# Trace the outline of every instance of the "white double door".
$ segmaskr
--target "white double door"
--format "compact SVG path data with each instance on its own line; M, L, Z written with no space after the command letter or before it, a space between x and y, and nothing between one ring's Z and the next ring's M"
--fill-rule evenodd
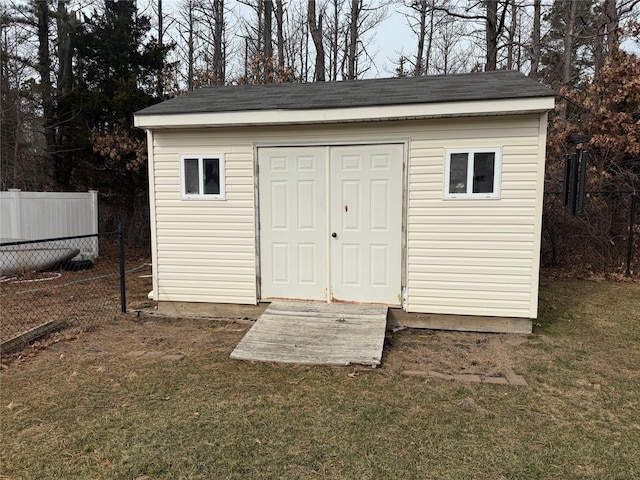
M261 299L293 299L373 303L401 305L402 167L403 145L397 144L322 147L290 147L262 148L258 149L261 287Z

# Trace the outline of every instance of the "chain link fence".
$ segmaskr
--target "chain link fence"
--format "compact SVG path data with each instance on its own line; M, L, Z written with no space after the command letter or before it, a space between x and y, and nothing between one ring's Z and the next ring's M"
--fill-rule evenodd
M110 233L32 241L0 241L0 314L1 318L0 341L2 353L10 352L21 348L34 339L54 331L65 329L89 330L99 323L112 320L126 311L124 248L122 231ZM143 264L138 270L149 265Z

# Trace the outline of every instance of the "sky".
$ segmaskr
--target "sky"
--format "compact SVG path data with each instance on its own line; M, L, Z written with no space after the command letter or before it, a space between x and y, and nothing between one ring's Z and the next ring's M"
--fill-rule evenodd
M387 17L376 27L367 49L369 54L373 56L374 61L370 70L365 73L364 77L389 77L393 76L398 65L398 60L401 54L413 59L415 55L416 45L416 38L408 24L407 19L399 7L392 4L387 8ZM473 53L477 54L481 51L473 46L472 40L468 34L462 47L468 53L463 53L461 71L467 71L476 62ZM166 17L165 24L169 24L172 17L182 0L163 0L163 7ZM640 43L628 41L622 45L627 50L640 55ZM248 16L250 12L249 7L243 6L236 0L226 0L226 4L240 10L245 9ZM156 0L139 0L139 7L144 8L143 1L149 6L155 6ZM285 4L294 5L298 2L306 3L306 0L288 0ZM155 17L149 9L145 14ZM241 68L232 64L231 70Z
M415 39L405 17L401 12L390 6L387 10L387 16L375 30L373 41L368 48L369 54L374 55L375 63L371 70L367 73L366 77L389 77L393 75L397 66L397 61L402 51L406 55L415 54ZM171 18L179 7L181 0L163 0L163 9L165 16L165 24L169 24ZM145 14L154 17L149 7L145 8L142 0L138 6L145 10ZM289 0L289 4L296 2L306 2L306 0ZM158 0L144 0L145 3L154 3ZM238 3L227 0L227 4ZM248 9L248 7L237 6L236 8L243 8Z
M390 8L388 11L388 16L381 24L378 28L376 35L378 50L376 57L376 65L379 72L373 76L380 77L385 77L392 76L397 66L397 61L402 53L406 56L415 55L415 49L416 39L407 23L407 19L401 13Z

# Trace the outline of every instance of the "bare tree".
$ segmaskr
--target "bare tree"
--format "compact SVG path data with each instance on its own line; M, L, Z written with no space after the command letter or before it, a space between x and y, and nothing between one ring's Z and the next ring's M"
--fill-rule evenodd
M273 74L272 69L273 48L272 29L272 21L273 5L272 0L264 0L263 11L263 27L262 29L263 39L262 43L263 47L263 53L265 64L265 77L269 78Z
M75 30L77 26L76 15L67 11L67 0L58 0L56 16L57 36L57 55L58 67L56 96L56 116L55 139L56 149L54 156L56 176L59 182L69 184L74 166L73 152L66 148L60 151L60 146L69 144L73 135L72 121L77 108L69 98L72 94L74 86L73 61Z
M363 0L351 0L349 22L349 39L347 57L347 61L348 67L346 80L352 80L356 78L356 57L358 36L359 18L363 5Z
M183 7L186 20L186 43L187 83L187 90L191 91L195 89L194 74L195 50L195 43L194 33L195 27L194 4L194 0L186 0L186 1Z
M309 28L316 52L314 80L317 81L325 81L325 54L323 41L324 37L323 32L323 14L322 12L316 17L316 0L308 0L308 20Z
M277 37L278 68L280 72L284 69L285 65L285 51L284 28L284 13L283 0L276 0L275 14Z
M73 57L73 46L72 41L76 24L76 20L75 15L70 14L67 8L67 1L59 0L57 10L56 20L58 36L57 35L58 55L58 85L59 95L66 95L70 94L73 84L73 71L72 67Z
M175 85L177 90L184 88L189 91L195 89L200 85L219 84L224 84L226 80L227 58L227 10L224 0L183 0L175 17L175 27L171 30L177 37L176 45L178 65L176 74L184 79L181 83L183 87Z
M48 2L42 1L34 0L34 6L37 22L38 54L38 60L37 67L40 80L40 84L39 89L42 100L43 120L44 136L46 143L47 152L51 155L55 149L55 107L53 95L53 86L51 76L51 63L49 30L50 24L50 14Z
M311 71L309 59L310 34L310 30L308 18L308 12L305 4L301 2L295 2L295 4L291 9L291 20L288 25L291 27L289 34L290 41L288 44L289 50L288 57L292 66L294 67L300 81L308 81L311 76Z
M517 9L516 0L509 0L510 22L508 32L507 55L507 69L512 70L515 64L515 60L517 56L517 50L519 47L516 42L518 13Z
M508 4L503 4L501 11L498 7L500 2L497 0L484 0L486 5L486 27L485 31L486 41L486 60L485 71L497 70L497 60L499 47L498 42L505 25L505 20L508 8Z
M194 90L196 85L195 81L195 77L196 37L196 5L194 0L185 0L182 7L181 12L185 22L180 25L179 31L184 40L186 53L186 63L187 69L186 78L187 90L190 91Z
M467 20L475 21L479 20L484 22L485 26L485 71L497 70L498 60L498 52L500 48L499 42L505 27L505 21L508 8L508 2L501 2L498 0L483 0L480 2L469 2L472 4L463 13L459 13L448 6L438 6L434 7L452 17ZM484 12L480 12L476 14L471 12L482 3Z
M251 8L254 14L250 20L243 18L244 30L243 38L245 49L245 81L252 83L269 83L281 80L280 73L276 74L274 67L275 58L273 54L273 22L274 6L272 0L236 0L241 4ZM277 25L278 32L284 33L284 7L282 4L282 24ZM277 46L284 53L284 37L282 43Z
M538 75L541 51L541 0L534 0L533 27L531 36L530 59L530 63L531 61L529 76L535 79L538 79Z
M408 10L404 14L408 25L415 36L417 45L415 59L413 62L413 75L420 75L429 74L431 67L432 54L434 45L434 37L443 15L440 11L435 9L437 0L402 0L401 4Z
M60 146L68 140L73 112L69 98L74 87L73 68L73 42L75 23L75 16L67 11L69 0L48 1L31 0L23 3L17 2L2 6L0 26L3 46L0 58L2 74L0 85L2 92L2 170L10 164L14 169L14 186L20 187L69 189L71 182L71 167L67 153ZM6 172L2 172L3 182L7 179ZM5 140L9 140L10 150L5 150L8 146ZM7 151L13 152L10 158L6 155Z
M578 0L570 0L569 10L569 14L567 22L567 26L563 41L564 48L563 52L562 75L561 80L563 85L568 85L571 80L573 65L573 45L575 33L575 25Z
M441 74L451 74L469 71L471 65L477 60L472 46L464 45L462 40L468 37L468 32L466 23L457 21L454 17L446 16L439 20L438 27L433 41L434 49L431 63L434 72Z
M213 15L213 70L216 81L219 85L225 83L226 69L225 41L224 37L226 24L225 21L225 9L224 0L212 0L210 4Z
M596 20L597 24L597 29L596 38L594 42L594 49L595 71L598 72L604 65L606 58L619 49L620 41L620 23L622 19L629 15L639 19L639 13L635 10L640 4L640 0L604 0L599 6L600 14Z
M346 64L346 71L343 70L343 78L347 80L357 79L362 74L364 74L372 63L373 56L367 47L369 43L367 36L370 33L386 18L386 2L380 1L376 3L372 2L365 5L363 0L351 0L348 18L348 25L346 36L345 54L343 59Z
M426 17L428 4L427 4L426 0L421 0L419 13L420 21L420 30L418 34L418 51L416 55L416 61L414 73L416 75L428 74L430 64L434 30L434 10L430 11L428 28L427 26ZM425 51L425 40L427 41L426 52Z
M51 171L50 162L42 162L42 149L43 141L41 133L40 108L34 98L25 94L24 85L28 84L30 79L37 75L35 52L23 51L21 47L32 42L31 18L9 10L7 5L0 7L0 15L5 21L0 22L0 98L0 189L17 188L37 190L51 185L49 175Z
M340 57L344 50L344 32L347 27L344 23L343 12L344 4L345 0L330 0L332 14L329 18L325 27L325 39L329 52L328 60L329 64L328 69L329 79L333 81L339 80L337 79L344 61Z

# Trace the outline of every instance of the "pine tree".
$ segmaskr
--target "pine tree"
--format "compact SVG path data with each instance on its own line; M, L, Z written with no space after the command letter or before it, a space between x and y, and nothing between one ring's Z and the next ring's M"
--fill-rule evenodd
M146 160L146 145L143 131L133 128L133 113L161 100L157 96L158 73L163 69L165 56L170 46L161 46L148 33L151 27L149 18L138 15L134 2L106 0L104 11L94 10L84 23L76 37L77 71L75 88L67 100L74 107L73 134L70 139L69 151L73 152L73 182L77 188L96 188L116 202L117 209L131 215L131 197L145 193L147 189Z

